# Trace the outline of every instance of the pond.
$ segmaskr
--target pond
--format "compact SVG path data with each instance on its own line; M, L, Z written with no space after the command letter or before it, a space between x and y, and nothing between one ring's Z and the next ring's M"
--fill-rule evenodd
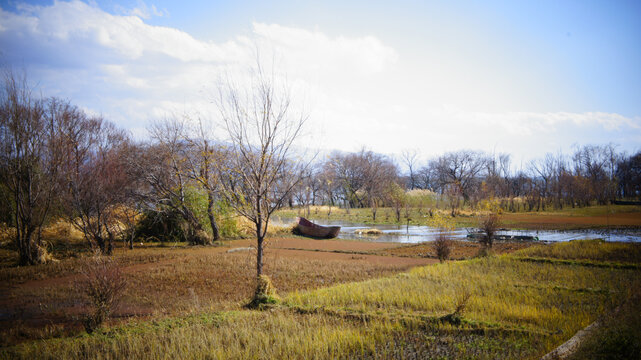
M312 221L320 225L328 225L341 226L341 230L338 236L339 239L362 240L368 241L383 242L417 243L435 240L441 232L438 228L414 225L373 225L354 223L342 221L330 221L317 219ZM630 242L641 242L641 230L623 230L591 229L587 230L557 231L553 230L510 230L498 231L497 235L533 236L544 242L553 242L600 238L607 241ZM448 233L450 238L461 240L466 240L468 234L477 231L472 228L458 228ZM295 218L281 218L276 216L270 221L279 225L289 225L295 222ZM359 235L356 230L374 228L381 231L382 235Z

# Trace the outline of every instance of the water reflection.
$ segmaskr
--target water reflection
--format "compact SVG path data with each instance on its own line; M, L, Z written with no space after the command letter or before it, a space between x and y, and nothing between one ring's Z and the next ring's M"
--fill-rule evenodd
M342 227L338 239L357 239L378 242L389 242L416 243L435 240L441 232L439 229L426 226L408 225L370 225L339 221L313 220L316 224L325 225L336 225ZM607 241L641 242L641 230L612 230L593 230L554 231L548 230L518 230L498 231L498 235L533 236L538 237L539 241L552 242L601 238ZM467 239L467 235L476 230L469 228L459 228L447 233L452 239ZM383 234L379 235L362 235L355 233L357 229L373 228L381 230ZM272 221L277 224L285 225L294 223L295 219L275 217Z

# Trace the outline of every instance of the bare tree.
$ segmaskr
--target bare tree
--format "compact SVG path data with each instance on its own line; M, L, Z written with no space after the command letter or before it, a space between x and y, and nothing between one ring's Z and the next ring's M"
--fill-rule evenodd
M45 262L45 251L42 245L41 234L42 227L49 218L57 187L56 179L60 157L57 146L57 137L55 123L49 120L46 115L45 103L33 95L24 73L20 74L6 68L3 73L3 84L0 95L0 166L3 186L11 197L13 222L16 227L15 239L19 254L21 266Z
M293 143L299 136L307 117L303 114L295 114L292 106L289 88L281 84L274 72L265 72L258 60L249 86L243 87L228 79L220 85L216 103L229 137L230 153L227 165L218 167L224 194L232 206L239 214L251 221L255 229L257 249L256 268L259 278L263 272L263 258L264 242L271 215L291 194L292 190L301 180L311 160L290 161Z
M66 107L61 120L61 132L64 136L64 152L68 160L64 169L63 181L67 191L63 206L71 223L82 232L90 245L105 254L111 254L116 235L121 230L117 215L128 194L127 188L132 184L127 173L122 149L128 141L127 134L113 124L100 118L87 118L84 112L74 107Z
M186 158L188 165L189 177L198 183L204 189L207 194L207 215L212 230L213 240L216 241L220 239L219 228L214 215L214 207L219 186L218 182L218 178L215 174L215 170L216 164L222 161L223 152L216 149L212 143L213 135L204 124L202 118L198 117L194 136L188 136L184 139L189 143L191 152Z
M618 196L621 198L637 199L641 200L641 152L638 152L630 157L625 157L618 163L616 175L618 182Z
M342 198L349 207L364 207L364 201L362 191L365 185L366 179L366 175L365 162L363 158L364 150L360 153L345 153L336 152L332 153L324 166L324 172L326 177L340 194Z
M419 155L418 151L414 149L415 150L404 150L401 155L402 160L408 170L408 175L409 179L408 186L410 190L415 189L418 185L419 179L418 181L417 167L417 163Z
M446 188L448 185L457 187L463 197L464 201L468 201L473 192L479 188L480 184L480 177L484 169L486 168L487 158L483 153L465 150L454 152L450 152L443 155L435 161L434 166L437 172L438 180L441 187Z
M373 216L373 220L376 221L376 212L379 204L383 202L387 196L387 192L396 181L398 176L398 171L396 165L386 156L362 149L359 154L364 172L364 178L363 191L367 197L369 205L372 209Z
M545 211L545 202L550 196L551 189L556 169L554 156L548 152L544 158L531 161L529 167L532 179L540 179L541 185L539 207Z

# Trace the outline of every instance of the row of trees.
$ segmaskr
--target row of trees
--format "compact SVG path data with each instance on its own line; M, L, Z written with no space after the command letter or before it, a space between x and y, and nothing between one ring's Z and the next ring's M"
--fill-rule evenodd
M302 205L329 204L350 207L371 207L375 218L377 208L383 206L397 208L405 191L416 189L430 190L440 200L442 205L455 209L465 203L475 208L481 200L498 199L504 210L544 210L548 208L557 208L605 204L615 199L641 199L641 152L630 156L616 150L613 144L601 145L588 145L577 147L572 155L548 154L543 158L534 160L517 171L512 170L510 154L495 155L477 151L464 150L446 153L430 160L420 166L417 152L404 152L401 159L407 170L404 174L392 158L363 149L355 153L333 153L325 160L312 167L296 190L290 202Z

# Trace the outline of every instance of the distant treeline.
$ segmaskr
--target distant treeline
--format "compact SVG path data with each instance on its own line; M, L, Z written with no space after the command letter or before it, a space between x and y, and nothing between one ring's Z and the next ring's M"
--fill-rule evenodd
M601 145L585 145L576 148L573 154L567 155L547 153L543 158L531 161L523 170L511 171L510 154L494 155L478 151L464 150L449 152L420 164L416 153L405 152L401 157L407 171L401 172L398 165L392 158L366 150L353 153L334 153L311 169L292 197L292 204L322 204L361 207L397 206L405 191L416 189L429 190L435 194L444 206L455 208L463 204L475 207L483 200L494 199L504 210L513 211L523 210L536 211L610 203L617 199L641 200L641 152L631 155L617 151L614 144Z

